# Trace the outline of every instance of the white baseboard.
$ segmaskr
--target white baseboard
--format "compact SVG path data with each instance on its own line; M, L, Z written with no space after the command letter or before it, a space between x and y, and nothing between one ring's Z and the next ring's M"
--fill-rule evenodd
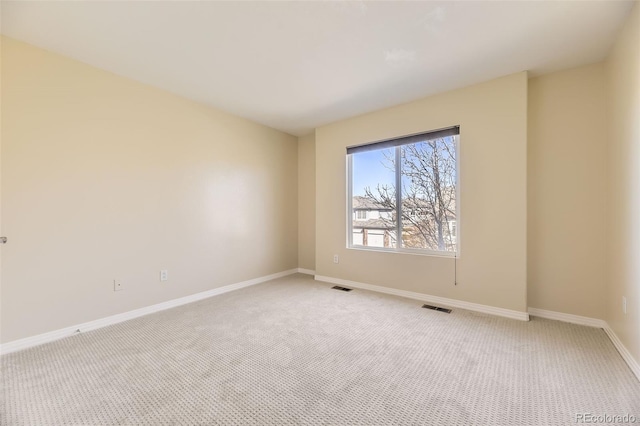
M529 320L529 315L587 326L602 328L606 333L635 376L640 380L640 365L634 358L615 333L604 320L563 313L535 308L529 308L527 313L452 299L424 294L329 277L316 275L316 280L335 284L404 297L427 302L505 317L525 321ZM0 354L7 354L63 338L81 332L93 330L160 311L172 308L268 281L296 273L315 275L315 271L302 268L297 268L257 278L220 287L206 291L127 312L21 339L0 345Z
M634 358L605 320L593 318L534 308L528 309L530 315L548 319L588 326L602 328L636 377L640 380L640 364Z
M640 364L631 354L618 337L611 327L607 325L604 330L622 357L636 377L640 382Z
M588 326L600 328L604 328L608 327L606 321L599 319L552 311L529 307L528 311L530 315L548 319Z
M5 343L0 346L0 354L5 354L25 349L73 335L79 332L83 332L93 330L160 311L197 301L271 280L293 274L298 272L298 268L228 285L217 288L138 309L76 325L29 337Z
M330 283L388 294L449 306L520 320L528 320L530 315L548 319L588 326L602 328L610 339L635 376L640 380L640 366L605 320L534 308L529 308L527 313L446 298L374 285L325 276L315 275L316 280Z
M523 312L496 307L447 298L420 293L401 290L336 278L324 276L316 275L315 279L320 281L377 292L399 296L426 302L479 312L514 319L525 321L529 321L529 313Z

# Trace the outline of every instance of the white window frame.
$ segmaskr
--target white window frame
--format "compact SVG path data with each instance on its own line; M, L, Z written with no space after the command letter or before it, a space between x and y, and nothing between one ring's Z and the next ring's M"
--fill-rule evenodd
M460 213L461 209L460 190L461 185L460 176L460 134L454 136L456 157L455 181L456 185L456 251L443 251L427 249L399 247L391 248L372 247L353 244L353 161L352 154L346 154L347 190L347 227L346 225L347 235L346 248L356 250L373 251L410 254L437 257L460 258L461 254L461 228ZM396 226L396 246L402 245L402 221L398 218ZM401 198L401 191L397 190L400 186L401 174L396 172L396 196ZM400 147L396 147L396 164L402 164L399 160L400 152ZM398 216L400 219L402 212L401 202L397 201L399 208Z

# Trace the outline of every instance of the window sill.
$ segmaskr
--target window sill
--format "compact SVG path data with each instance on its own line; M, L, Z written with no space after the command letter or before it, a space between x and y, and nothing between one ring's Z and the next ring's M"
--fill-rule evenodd
M448 258L452 259L456 258L459 259L460 257L459 253L453 252L448 252L430 251L424 250L402 249L389 249L372 247L360 246L347 246L347 250L352 250L374 252L396 254L405 254L421 256L433 257Z

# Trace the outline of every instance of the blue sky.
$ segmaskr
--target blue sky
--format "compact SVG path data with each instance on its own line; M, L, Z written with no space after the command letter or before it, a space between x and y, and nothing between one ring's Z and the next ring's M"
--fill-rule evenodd
M364 195L364 188L369 186L375 194L375 189L378 184L384 184L393 185L395 181L395 177L393 171L388 169L382 165L384 158L384 152L393 154L394 150L392 147L384 150L377 150L354 154L352 158L353 164L353 196Z
M383 166L383 162L388 165L388 161L385 158L385 153L393 157L395 148L389 148L381 150L376 150L354 154L352 155L353 169L352 177L353 183L353 196L363 196L365 187L369 186L374 194L377 193L376 188L378 184L386 184L390 186L395 186L395 175L393 171ZM410 183L408 177L402 176L402 183L404 191L409 187ZM454 143L454 139L450 137L445 138L446 143ZM423 148L426 152L430 152L430 148L426 144Z

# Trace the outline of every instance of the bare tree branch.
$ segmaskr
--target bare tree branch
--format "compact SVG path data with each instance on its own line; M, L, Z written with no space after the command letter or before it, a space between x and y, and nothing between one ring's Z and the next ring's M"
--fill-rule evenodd
M456 237L449 223L456 220L456 153L454 138L442 138L400 147L401 153L401 164L397 165L393 151L385 152L382 166L394 172L397 166L401 167L402 189L402 219L403 229L402 242L405 247L422 248L453 251L456 245ZM377 185L374 191L369 187L365 188L365 197L381 207L397 212L396 203L396 187L391 185ZM389 227L394 227L397 219L395 212L391 218L384 218L385 224Z

